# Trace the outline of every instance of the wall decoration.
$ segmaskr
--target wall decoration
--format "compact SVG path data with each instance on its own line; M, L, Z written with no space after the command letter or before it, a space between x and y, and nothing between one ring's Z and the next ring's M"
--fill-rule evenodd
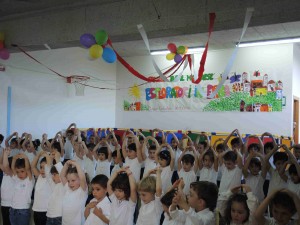
M210 98L210 94L215 90L218 85L221 75L217 73L208 73L203 75L202 86L200 87L192 83L193 76L189 75L182 75L179 77L176 75L170 77L170 81L179 80L176 82L172 82L148 83L141 86L135 85L129 89L128 96L124 96L124 110L127 111L214 111L218 112L225 111L256 112L275 112L282 111L283 101L283 81L277 80L269 74L260 75L263 74L257 70L254 72L235 72L231 73L214 98ZM202 87L201 91L198 89ZM248 74L254 74L251 76Z

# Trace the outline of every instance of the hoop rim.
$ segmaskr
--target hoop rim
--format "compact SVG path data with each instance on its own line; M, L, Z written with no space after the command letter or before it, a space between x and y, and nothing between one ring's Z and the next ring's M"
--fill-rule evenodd
M90 79L90 77L88 76L76 75L73 75L69 76L65 79L67 79L67 83L73 83L82 81L86 81Z

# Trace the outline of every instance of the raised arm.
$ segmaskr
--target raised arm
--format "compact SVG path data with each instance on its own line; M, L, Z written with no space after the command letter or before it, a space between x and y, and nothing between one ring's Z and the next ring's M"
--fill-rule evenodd
M10 152L10 148L5 148L3 152L3 172L10 176L13 176L13 172L10 166L9 165L8 157L9 157Z
M189 147L193 149L192 150L194 155L195 160L194 163L194 167L193 167L195 174L197 171L199 166L199 162L198 157L196 150L194 146Z
M178 172L181 170L182 166L181 162L182 158L186 153L187 152L187 148L185 148L180 155L177 162L178 170Z
M175 162L175 158L174 153L172 147L168 144L166 144L167 148L170 153L171 159L170 163L170 167L171 171L174 171Z
M9 141L15 136L17 138L18 138L18 134L19 133L15 132L13 133L6 138L5 141L5 146L8 147L9 147Z
M67 174L67 171L70 165L71 160L68 160L64 165L60 174L60 177L63 185L65 185L67 182L67 176L66 178Z
M37 168L37 164L41 156L44 152L45 151L40 151L34 158L32 162L31 167L32 172L36 178L40 175L40 173L38 169Z
M157 197L161 197L162 193L162 187L161 172L161 168L157 168L156 171L156 195Z
M122 153L124 158L128 157L127 156L127 146L128 138L126 135L123 140L122 147ZM125 131L124 133L126 133Z
M229 139L230 141L231 136L233 136L233 134L238 130L236 129L232 131L226 138L224 142L225 149L226 147L228 149L229 148L228 143Z
M244 166L243 167L242 171L245 178L249 177L248 176L249 171L248 171L251 159L255 156L255 153L252 151L251 151L247 158Z
M129 168L126 168L126 172L128 176L130 185L130 197L131 201L136 203L137 199L136 181L135 180L133 175Z

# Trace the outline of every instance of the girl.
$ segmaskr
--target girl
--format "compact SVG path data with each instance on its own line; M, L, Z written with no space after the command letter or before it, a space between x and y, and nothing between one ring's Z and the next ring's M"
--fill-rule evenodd
M218 158L216 154L213 149L207 149L209 150L204 150L204 152L200 155L199 160L200 179L200 181L208 181L212 182L216 184L218 175Z
M218 200L218 208L225 221L225 225L252 225L254 220L253 214L258 205L258 201L251 191L250 187L246 185L241 185L231 189L231 191L224 192L220 193ZM242 188L246 193L241 193L238 191Z
M35 157L36 153L32 140L32 135L30 134L25 134L25 137L24 138L20 143L24 152L24 153L28 158L30 163L32 163L32 162Z
M139 210L139 213L136 225L159 225L160 223L160 217L163 211L161 201L160 203L160 198L162 193L161 180L161 170L162 169L159 168L148 171L147 176L140 181L138 188L139 195L141 199L141 206ZM152 176L149 175L152 174L156 174L156 178Z
M83 225L84 221L84 214L83 216L85 202L87 198L87 185L85 175L81 168L79 164L72 160L68 160L65 164L61 172L61 180L66 189L66 193L63 200L62 225Z
M96 175L97 174L103 174L107 176L108 177L110 177L111 156L111 154L112 152L110 146L106 140L105 139L104 143L105 145L99 148L100 144L104 142L100 142L96 145L96 146L93 151L94 152L94 156L97 161Z
M173 184L176 180L180 179L179 178L178 173L178 167L177 163L179 158L182 153L182 150L178 147L179 143L179 141L176 135L172 132L167 131L166 134L166 139L167 139L169 134L170 134L174 137L171 138L171 146L173 150L174 154L175 161L174 170L171 180Z
M172 149L170 145L166 143L164 143L156 150L155 157L156 162L158 162L162 170L161 176L162 182L162 189L163 193L167 192L168 188L172 186L171 181L172 176L174 168L174 154ZM161 150L165 147L167 147L167 149L165 150Z
M159 144L156 139L151 136L147 136L144 140L143 146L142 149L142 156L144 161L145 167L143 177L145 177L147 176L149 171L154 169L156 166L155 155L156 149L159 149ZM152 141L152 145L149 146L148 151L148 156L146 156L145 149L147 148L146 145L147 145L149 140L151 140ZM155 144L153 144L154 141Z
M42 151L40 151L36 157L34 159L31 166L32 171L37 180L35 187L34 198L34 202L32 208L34 212L34 221L35 225L45 225L47 220L47 215L46 217L48 202L49 202L49 198L51 194L51 190L50 185L46 177L45 170L46 166L50 167L52 163L50 157L46 152ZM37 164L38 162L41 157L43 157L40 162L40 170L37 169Z
M133 216L135 209L137 199L136 188L136 182L132 173L128 167L120 169L113 174L109 180L107 186L107 190L112 203L111 205L110 224L117 225L133 225Z

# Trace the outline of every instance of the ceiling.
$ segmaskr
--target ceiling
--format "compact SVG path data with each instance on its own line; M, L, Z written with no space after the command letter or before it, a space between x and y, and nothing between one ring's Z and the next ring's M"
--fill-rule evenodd
M214 31L211 38L210 49L221 49L233 47L240 37L247 7L254 7L255 10L243 41L249 41L273 39L292 37L300 37L300 0L188 0L184 1L180 0L61 0L0 0L0 30L6 34L6 46L17 44L24 47L27 51L43 50L47 49L44 44L48 45L51 49L80 46L79 37L84 33L94 33L100 29L105 29L112 40L117 51L123 56L148 55L147 51L137 29L136 24L143 24L150 40L150 46L151 50L165 49L168 43L173 42L179 45L185 45L191 47L204 45L207 41L208 19L209 12L216 12L216 18ZM11 51L17 50L9 46Z

